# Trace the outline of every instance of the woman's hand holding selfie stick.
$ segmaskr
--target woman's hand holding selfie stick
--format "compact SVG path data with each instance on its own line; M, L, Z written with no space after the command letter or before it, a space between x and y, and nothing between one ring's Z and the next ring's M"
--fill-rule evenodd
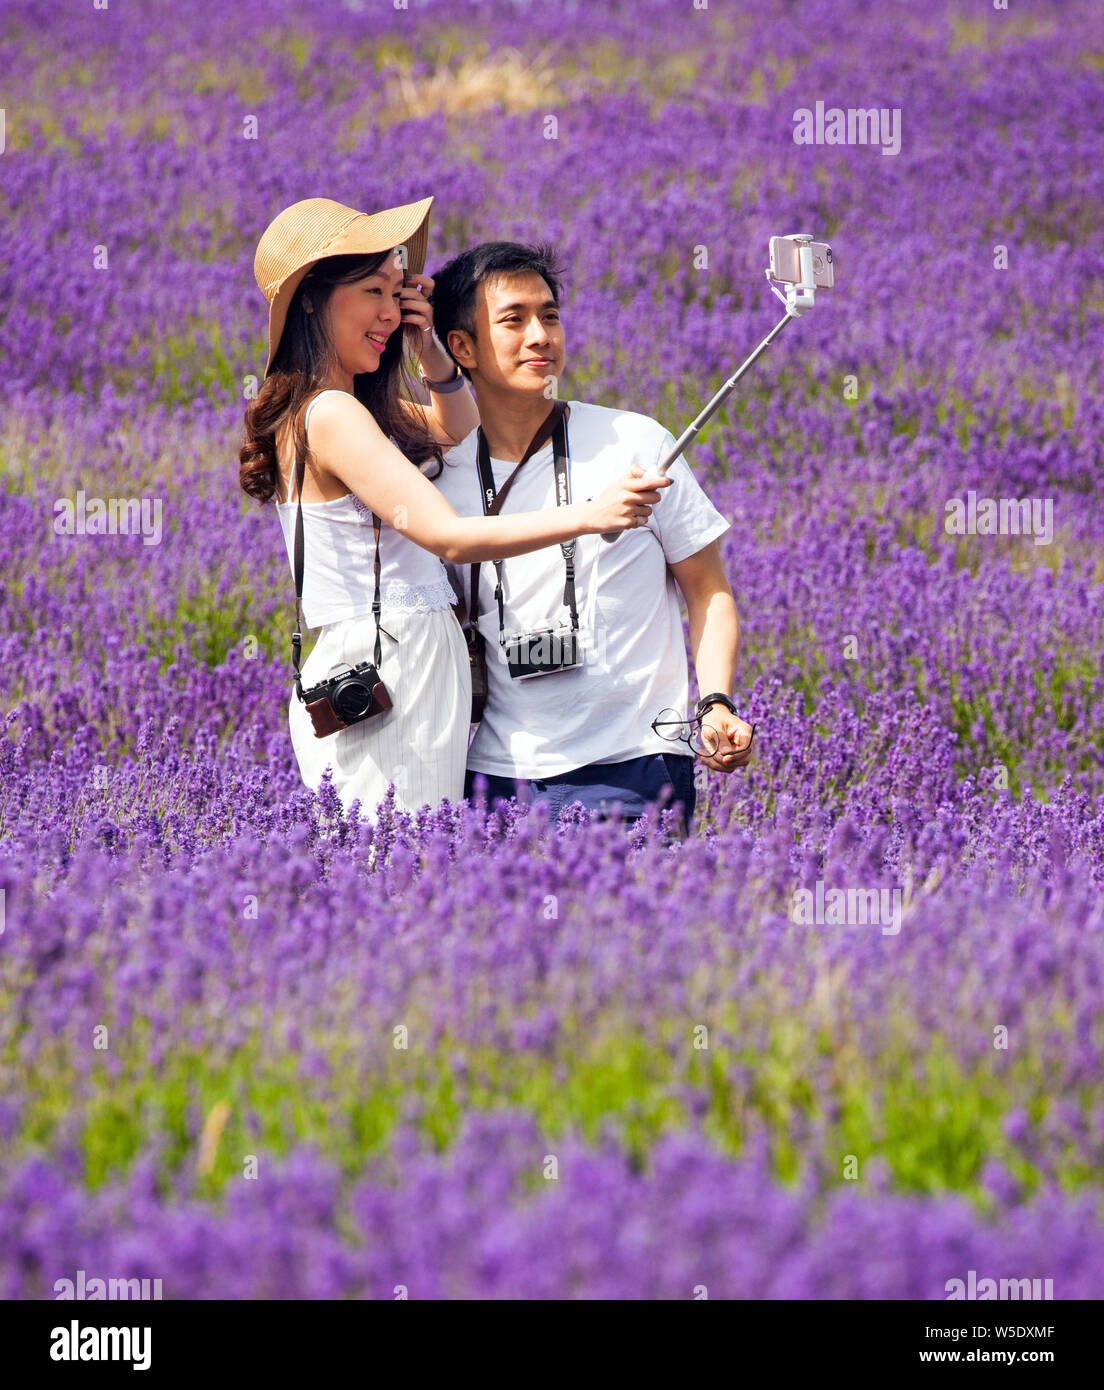
M596 498L585 504L591 512L593 520L588 529L589 533L600 532L604 538L615 537L625 530L645 526L653 505L660 501L660 489L670 486L673 480L668 477L655 475L646 476L636 467L612 484Z

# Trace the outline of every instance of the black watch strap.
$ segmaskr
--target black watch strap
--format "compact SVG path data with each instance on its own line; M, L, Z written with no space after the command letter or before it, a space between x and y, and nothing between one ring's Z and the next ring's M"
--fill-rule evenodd
M737 708L728 696L718 691L700 698L697 703L695 712L698 717L703 716L713 704L720 704L727 708L733 715L739 717Z

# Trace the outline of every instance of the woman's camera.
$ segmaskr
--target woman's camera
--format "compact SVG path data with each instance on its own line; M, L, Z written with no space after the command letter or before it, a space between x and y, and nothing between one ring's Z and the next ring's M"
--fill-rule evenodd
M311 718L316 738L321 738L391 709L392 701L373 662L363 662L353 667L334 668L323 682L302 693L301 697Z

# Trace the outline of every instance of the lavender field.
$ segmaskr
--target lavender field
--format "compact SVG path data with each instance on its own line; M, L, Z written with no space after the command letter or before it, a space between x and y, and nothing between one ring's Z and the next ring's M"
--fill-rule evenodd
M0 17L0 300L5 388L0 416L0 892L0 1297L53 1299L60 1278L161 1278L165 1298L945 1299L952 1279L1052 1279L1055 1300L1104 1294L1104 510L1100 210L1104 202L1104 11L1092 0L990 0L517 3L112 1L108 9L8 0ZM659 813L634 829L463 803L363 818L302 787L287 731L292 584L277 517L237 489L244 402L264 372L266 307L251 272L257 237L280 208L313 195L380 209L433 193L428 272L474 241L551 238L567 267L567 396L652 414L676 434L782 313L763 279L768 237L806 229L834 245L838 284L770 350L687 457L731 528L721 543L744 630L737 698L758 729L752 762L727 778L699 770L699 819L691 840L669 843ZM795 142L795 112L817 106L898 111L900 146ZM881 890L899 909L889 925L807 919L819 890ZM144 502L144 535L63 525L96 498ZM954 524L986 502L1041 525L1014 535Z

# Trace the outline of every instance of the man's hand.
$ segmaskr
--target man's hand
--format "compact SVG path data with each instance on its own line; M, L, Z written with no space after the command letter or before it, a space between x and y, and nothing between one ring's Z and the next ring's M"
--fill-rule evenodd
M712 770L728 773L746 764L751 756L752 726L722 706L714 704L705 714L702 721L702 735L705 740L715 739L718 745L712 754L698 753L697 758Z

